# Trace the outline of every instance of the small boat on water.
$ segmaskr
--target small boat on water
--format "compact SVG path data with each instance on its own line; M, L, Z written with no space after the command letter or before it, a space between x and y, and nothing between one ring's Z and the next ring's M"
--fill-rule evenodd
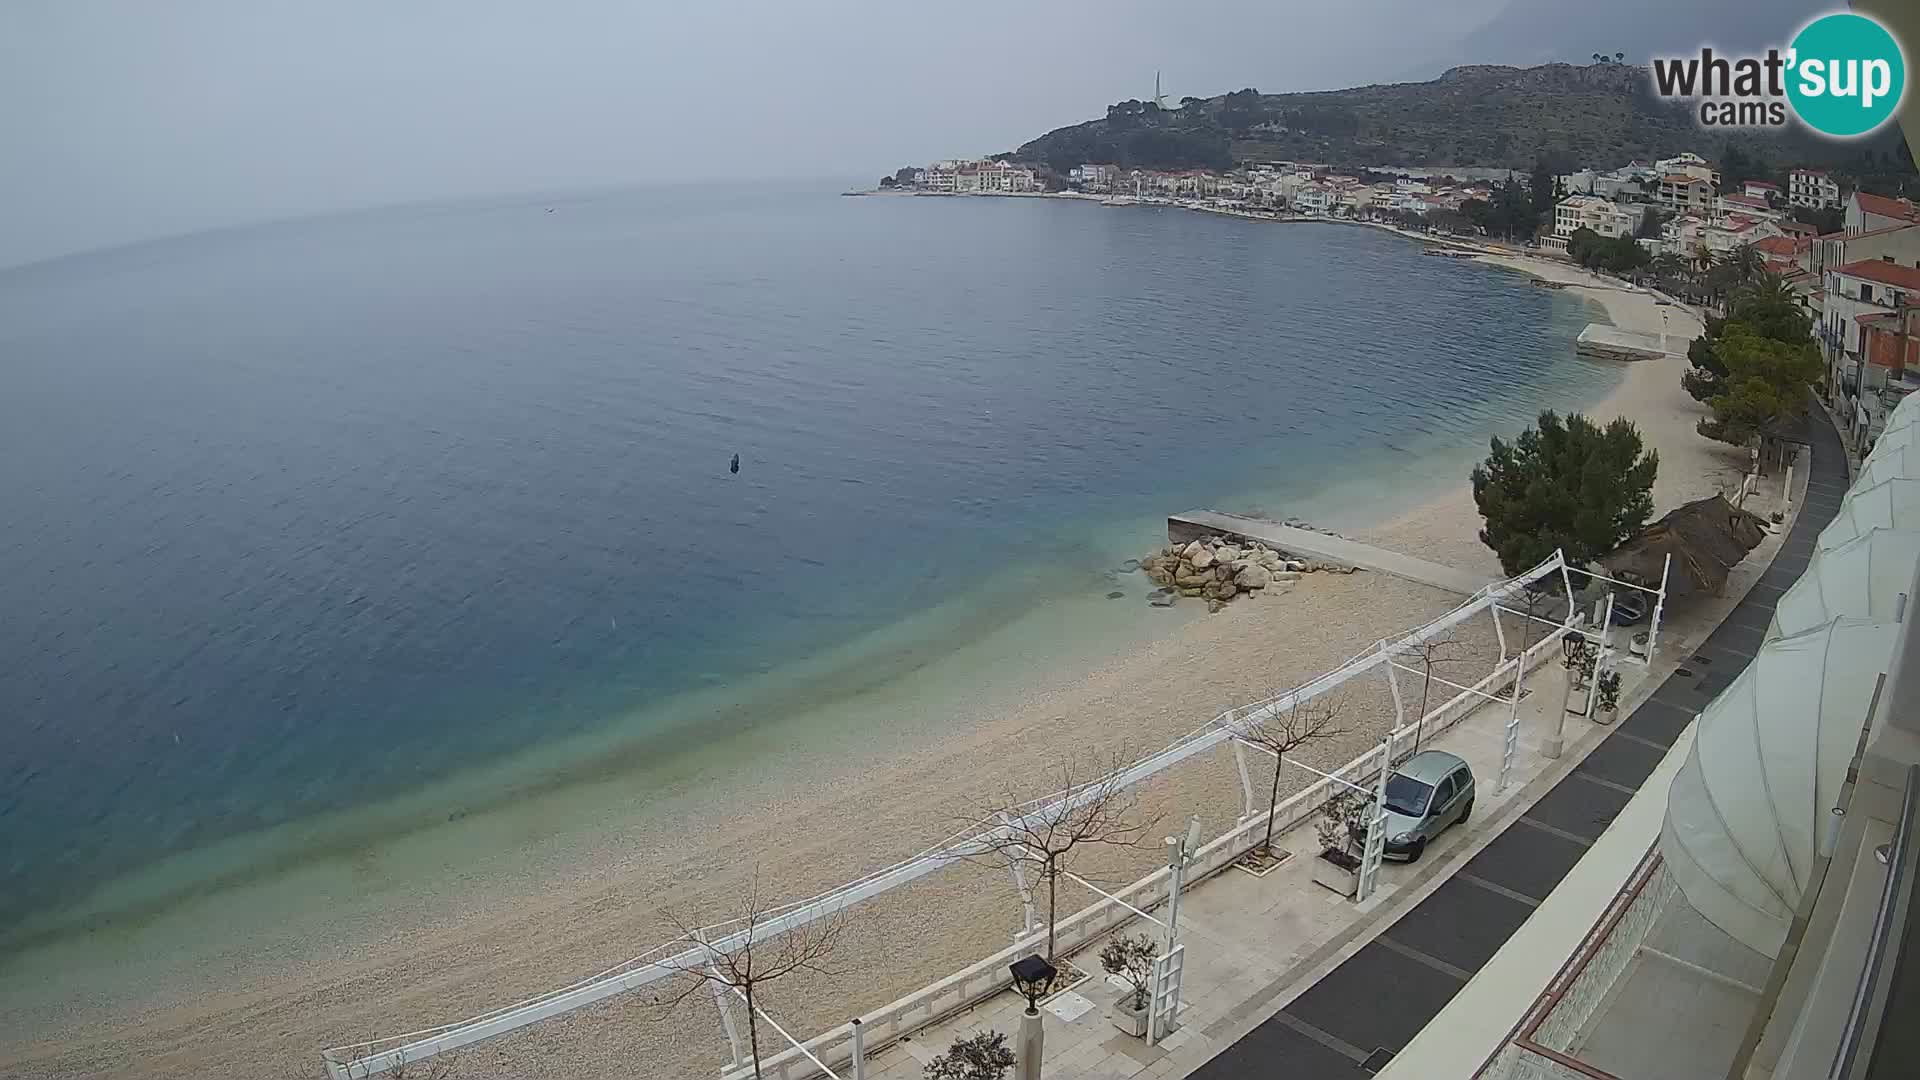
M1423 249L1422 254L1436 257L1460 259L1468 259L1476 257L1481 253L1447 248L1431 247Z
M1139 201L1135 197L1127 196L1113 196L1101 200L1100 205L1105 206L1127 206L1134 205Z

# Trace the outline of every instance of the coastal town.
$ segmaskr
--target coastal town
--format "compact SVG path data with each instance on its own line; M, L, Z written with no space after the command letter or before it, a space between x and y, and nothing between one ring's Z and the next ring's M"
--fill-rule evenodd
M1856 452L1863 452L1884 429L1894 407L1920 384L1920 204L1852 187L1829 170L1794 166L1763 176L1750 160L1736 160L1737 174L1694 152L1673 157L1558 173L1476 168L1414 170L1385 166L1351 170L1297 161L1250 162L1230 171L1143 169L1089 162L1060 173L1007 159L944 160L884 177L878 190L906 194L1048 196L1097 200L1107 206L1168 206L1270 220L1339 221L1387 226L1445 240L1572 261L1714 307L1717 277L1765 271L1778 278L1810 321L1824 361L1823 391ZM1546 205L1528 215L1510 209L1538 192Z

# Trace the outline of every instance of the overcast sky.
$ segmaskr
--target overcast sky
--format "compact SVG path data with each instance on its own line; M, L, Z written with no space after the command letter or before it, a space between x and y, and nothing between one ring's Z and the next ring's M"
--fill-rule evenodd
M1208 95L1251 85L1266 91L1332 88L1432 74L1458 59L1448 50L1510 0L1185 0L972 0L954 5L912 0L522 0L300 0L120 0L0 0L0 265L194 229L343 208L446 197L700 179L869 178L902 164L1005 150L1052 127L1098 116L1111 101L1150 94L1156 67L1171 95Z

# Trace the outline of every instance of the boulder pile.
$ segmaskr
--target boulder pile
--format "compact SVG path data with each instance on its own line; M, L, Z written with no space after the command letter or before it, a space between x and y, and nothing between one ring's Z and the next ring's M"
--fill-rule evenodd
M1183 545L1170 545L1139 561L1139 567L1159 589L1148 598L1155 606L1170 606L1178 596L1206 599L1210 611L1217 612L1235 597L1298 580L1302 574L1316 571L1353 572L1351 567L1335 567L1293 559L1256 541L1244 545L1219 537L1204 537Z

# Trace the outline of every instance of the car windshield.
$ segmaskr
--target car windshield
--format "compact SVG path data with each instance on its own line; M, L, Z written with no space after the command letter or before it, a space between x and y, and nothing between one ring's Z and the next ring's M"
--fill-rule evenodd
M1433 789L1430 785L1397 773L1389 778L1386 788L1385 801L1387 809L1398 814L1417 817L1425 814Z

